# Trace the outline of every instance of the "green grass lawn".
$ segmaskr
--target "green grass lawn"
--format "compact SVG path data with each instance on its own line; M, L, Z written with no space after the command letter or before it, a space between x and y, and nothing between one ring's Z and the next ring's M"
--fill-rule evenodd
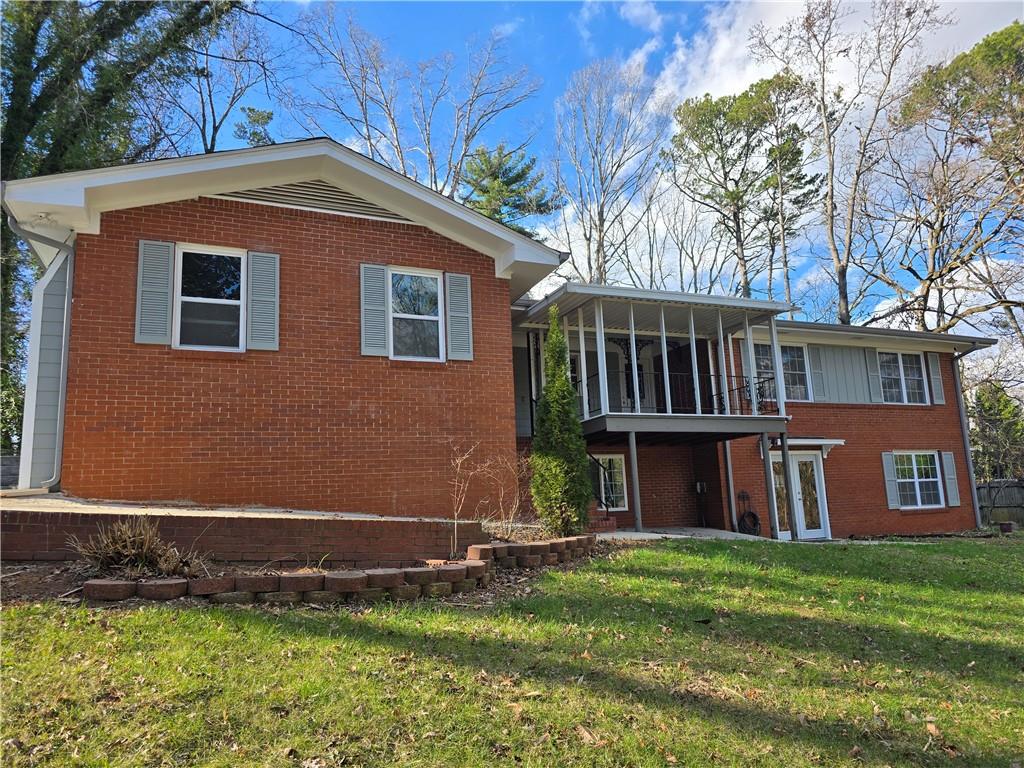
M929 544L823 545L685 541L624 551L575 571L547 573L527 598L482 611L432 603L379 607L365 613L150 606L128 610L92 610L44 604L3 609L3 765L229 766L654 765L962 765L1007 767L1024 760L1024 539Z

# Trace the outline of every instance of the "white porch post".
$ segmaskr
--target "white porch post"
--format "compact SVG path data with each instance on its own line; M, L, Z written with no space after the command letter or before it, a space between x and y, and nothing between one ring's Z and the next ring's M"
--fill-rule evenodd
M738 530L738 524L735 495L730 440L725 440L724 445L724 452L728 498L728 509L733 532ZM727 340L729 355L729 373L732 381L736 382L735 358L733 344L733 334L729 334Z
M635 529L638 531L642 530L642 520L639 485L636 434L635 432L628 432L628 441L630 457L630 478L634 516Z
M787 499L787 517L790 527L791 539L795 541L799 539L795 514L794 484L791 471L790 457L787 432L783 430L780 434L780 442ZM771 315L769 322L770 341L773 357L773 363L777 405L780 416L786 417L786 398L782 362L775 317Z
M546 334L543 330L538 333L539 359L539 364L541 388L542 391L546 385L545 356L545 348Z
M779 415L785 417L786 415L786 402L781 352L779 344L775 318L771 315L769 322L770 341L773 358L774 377L776 392L776 399Z
M664 310L664 305L660 305L660 316L659 320L661 353L662 359L662 369L664 384L666 414L673 414L670 387L670 379Z
M693 384L694 393L697 415L702 414L701 395L700 391L699 374L697 364L696 339L692 307L689 311L688 325L689 335L689 343L691 360Z
M633 389L634 413L641 413L641 404L639 382L637 357L633 302L628 303L629 329L630 354L631 362L631 373L633 385Z
M570 375L571 380L571 361L570 344L569 325L568 314L563 317L563 337L565 341L566 349L566 365Z
M720 387L724 404L724 409L726 416L731 413L730 395L725 363L725 340L723 329L722 319L720 310L717 311L717 325L718 347L717 355L718 361L718 370L720 382Z
M763 458L766 487L767 499L769 511L769 520L771 535L773 539L779 539L779 526L777 509L774 491L774 482L771 458L770 453L768 435L767 433L761 433L760 438L761 453ZM784 475L789 473L784 471ZM790 526L792 529L792 522Z
M535 342L536 333L533 330L527 333L528 357L530 364L531 409L538 398L539 392L537 377L538 376L536 363Z
M714 353L711 346L711 340L707 338L706 343L707 356L709 365L709 375L712 399L712 404L713 412L717 414L719 412L718 387L718 379L717 370Z
M603 303L601 299L597 299L595 303L595 317L596 349L599 381L600 407L602 414L607 414L609 410L608 379L607 364L605 348L605 338L603 314Z
M583 320L583 311L581 306L577 311L579 359L582 401L583 409L583 419L590 419L588 383L588 374L585 343L585 334Z
M759 405L758 393L756 389L756 365L751 328L749 322L749 316L744 312L744 341L747 351L747 372L748 386L750 391L752 414L756 416L759 415Z

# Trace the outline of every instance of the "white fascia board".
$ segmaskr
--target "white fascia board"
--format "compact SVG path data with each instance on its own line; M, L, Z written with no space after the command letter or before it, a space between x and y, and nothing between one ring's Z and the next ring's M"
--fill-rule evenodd
M492 221L488 218L330 140L320 139L278 145L20 180L5 185L5 200L19 222L26 224L44 215L80 233L99 234L101 212L142 206L313 179L332 182L433 231L493 258L497 275L513 279L522 264L534 264L552 270L559 265L559 252Z

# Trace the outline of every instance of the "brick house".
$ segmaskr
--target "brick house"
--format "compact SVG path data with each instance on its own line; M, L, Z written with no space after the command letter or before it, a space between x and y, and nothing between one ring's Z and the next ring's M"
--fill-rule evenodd
M47 270L34 289L20 487L57 487L76 496L137 501L186 500L200 504L261 505L395 516L446 516L451 453L473 445L479 458L507 455L530 442L534 402L545 381L540 351L549 304L556 303L570 342L570 356L600 509L622 526L737 528L752 509L770 535L823 538L862 534L961 530L976 525L976 504L955 358L990 342L984 339L784 321L789 305L765 301L567 283L539 301L525 295L565 257L326 139L314 140L16 181L4 185L4 206ZM484 503L487 489L473 487L465 509Z

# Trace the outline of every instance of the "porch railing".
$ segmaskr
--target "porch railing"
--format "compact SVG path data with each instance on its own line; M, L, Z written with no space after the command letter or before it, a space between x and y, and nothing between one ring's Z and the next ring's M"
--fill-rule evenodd
M758 404L757 413L764 415L777 413L777 404L773 398L774 384L772 377L755 379L752 392L748 378L737 376L725 376L726 390L721 392L721 377L704 374L670 372L668 378L668 399L665 395L665 378L663 373L643 372L638 374L639 393L634 393L634 383L631 369L609 369L608 374L608 409L610 413L681 414L698 414L697 390L699 385L700 413L704 415L726 415L726 401L730 415L754 415L754 402ZM587 401L590 416L601 415L600 381L597 373L587 377ZM584 417L582 380L575 378L573 384L576 390L580 416ZM671 411L666 407L671 400Z

